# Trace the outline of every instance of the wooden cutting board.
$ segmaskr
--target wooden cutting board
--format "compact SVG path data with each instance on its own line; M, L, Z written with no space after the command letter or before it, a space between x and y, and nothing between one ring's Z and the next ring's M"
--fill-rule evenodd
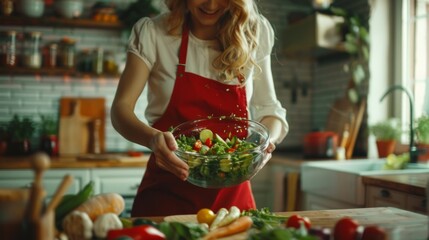
M104 152L105 146L105 98L80 98L66 97L60 99L60 107L59 140L59 152L60 156L75 156L82 154L90 153L94 152L94 144L96 141L99 152ZM95 123L97 123L98 128L95 128Z
M336 100L333 104L330 110L327 121L325 129L328 131L332 131L338 134L339 138L339 143L343 142L344 131L348 131L348 136L343 147L345 147L346 151L346 158L350 159L352 156L356 140L362 121L366 107L366 103L364 99L359 103L355 104L350 101L347 96Z

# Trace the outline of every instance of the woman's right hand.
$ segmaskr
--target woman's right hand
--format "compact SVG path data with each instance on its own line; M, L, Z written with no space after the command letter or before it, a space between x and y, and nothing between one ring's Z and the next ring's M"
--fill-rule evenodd
M185 162L181 160L173 153L178 147L174 137L171 132L159 132L155 134L152 138L150 142L150 147L154 154L156 158L156 164L161 168L172 173L185 182L186 178L187 180L189 167Z

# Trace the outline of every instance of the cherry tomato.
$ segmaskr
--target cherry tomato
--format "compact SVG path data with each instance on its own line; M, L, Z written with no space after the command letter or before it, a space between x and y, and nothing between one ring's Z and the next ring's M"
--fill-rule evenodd
M211 209L205 208L203 208L199 210L197 214L197 219L198 223L205 223L209 225L210 225L216 216L216 215Z
M334 240L355 240L358 234L357 230L359 226L359 223L355 220L349 217L344 217L339 220L336 223L334 227Z
M207 138L205 141L205 145L209 147L212 147L213 143L211 138Z
M311 225L311 222L309 218L305 217L296 214L289 217L286 223L286 227L291 228L299 229L301 227L301 223L299 222L303 222L303 223L306 229L310 229Z
M376 226L366 226L363 231L362 237L361 240L386 240L388 239L387 234L383 228Z

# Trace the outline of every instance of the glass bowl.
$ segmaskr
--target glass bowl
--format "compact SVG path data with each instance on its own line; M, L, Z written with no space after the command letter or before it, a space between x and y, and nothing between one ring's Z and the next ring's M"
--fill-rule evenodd
M189 168L189 176L187 181L195 185L205 188L222 188L237 185L252 178L263 166L263 162L267 155L266 150L269 143L269 134L267 128L261 124L255 121L236 117L210 117L212 118L200 119L186 122L175 127L172 132L178 144L179 148L174 152L178 157L188 164ZM200 134L204 130L213 134Z

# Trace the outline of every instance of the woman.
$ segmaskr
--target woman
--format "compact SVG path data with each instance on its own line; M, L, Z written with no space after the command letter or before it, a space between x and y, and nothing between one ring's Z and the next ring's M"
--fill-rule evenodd
M176 142L169 129L186 121L211 116L228 116L233 114L259 121L269 129L271 137L268 154L275 149L275 143L279 143L287 135L288 127L285 119L286 111L276 98L270 64L270 55L274 40L272 28L266 19L259 14L253 0L167 0L167 5L170 11L153 18L143 18L134 25L130 36L126 67L121 77L111 111L112 122L115 129L126 138L131 141L147 147L153 151L133 205L132 216L153 216L179 214L192 214L203 208L210 208L215 211L222 207L238 206L242 210L256 208L249 181L233 187L218 189L207 189L198 187L186 182L189 167L172 152L178 148ZM145 124L138 119L134 112L135 103L145 87L148 87L148 105L144 114L150 124Z

